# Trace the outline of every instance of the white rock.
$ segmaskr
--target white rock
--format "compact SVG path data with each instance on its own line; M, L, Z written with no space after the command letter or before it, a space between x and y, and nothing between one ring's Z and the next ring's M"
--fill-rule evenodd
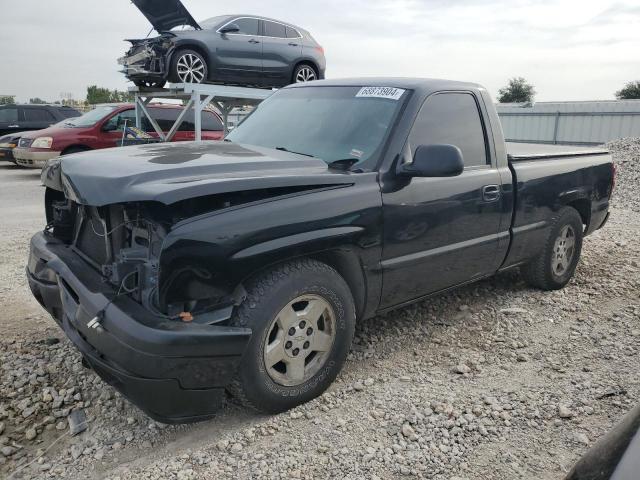
M457 365L453 368L453 372L459 374L466 374L471 372L471 368L465 364L462 363Z
M581 432L577 433L576 433L574 437L577 442L582 444L587 445L590 443L588 438L587 435Z
M574 416L574 412L567 407L568 406L562 404L558 406L558 416L561 418L567 418L565 419L571 418Z

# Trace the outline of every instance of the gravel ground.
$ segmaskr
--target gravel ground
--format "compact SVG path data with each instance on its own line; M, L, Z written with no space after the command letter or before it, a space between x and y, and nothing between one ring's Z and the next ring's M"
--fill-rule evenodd
M19 478L199 479L210 478L399 478L467 479L562 478L579 456L640 400L640 385L637 373L640 349L640 209L639 200L640 140L614 142L619 175L614 212L607 227L587 239L576 277L565 290L549 293L530 289L512 272L359 324L355 342L343 373L325 395L288 413L272 416L260 415L229 403L214 420L187 426L167 426L150 420L81 365L80 357L28 294L23 275L28 235L42 226L41 190L36 173L0 167L0 223L4 248L0 253L0 343L0 476ZM68 434L68 415L76 409L87 413L87 430L73 437Z

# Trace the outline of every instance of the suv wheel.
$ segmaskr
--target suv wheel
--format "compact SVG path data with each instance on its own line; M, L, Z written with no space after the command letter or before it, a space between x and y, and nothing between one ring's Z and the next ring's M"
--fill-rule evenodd
M573 276L580 257L583 238L583 227L582 220L578 212L573 207L565 207L556 214L554 222L551 227L543 249L540 254L522 269L523 276L526 282L533 286L546 290L556 290L564 287Z
M174 80L181 83L194 83L198 84L206 81L208 77L208 68L205 59L198 52L191 50L179 50L174 56L172 60L172 67L171 72Z
M325 264L312 260L301 260L285 264L257 277L247 285L247 298L237 309L232 320L232 325L252 328L253 333L235 379L227 389L243 404L268 413L281 412L313 399L326 390L340 371L348 355L355 328L355 306L350 290L343 278L333 269Z
M302 64L297 67L294 72L293 79L294 83L302 83L317 80L318 76L316 70L311 66L306 64Z

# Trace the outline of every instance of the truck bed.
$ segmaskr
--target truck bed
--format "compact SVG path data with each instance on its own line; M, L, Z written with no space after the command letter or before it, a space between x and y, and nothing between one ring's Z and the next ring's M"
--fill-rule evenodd
M513 161L543 159L547 159L563 157L572 157L598 155L609 154L608 150L603 147L591 147L567 145L551 145L545 144L523 143L507 142L506 147L509 161Z

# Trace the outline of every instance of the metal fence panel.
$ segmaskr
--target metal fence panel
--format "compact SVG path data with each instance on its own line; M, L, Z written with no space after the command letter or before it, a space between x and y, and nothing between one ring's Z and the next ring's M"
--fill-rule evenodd
M640 100L624 101L564 102L544 102L529 106L514 104L499 104L497 108L507 141L568 144L600 144L623 137L640 136Z

